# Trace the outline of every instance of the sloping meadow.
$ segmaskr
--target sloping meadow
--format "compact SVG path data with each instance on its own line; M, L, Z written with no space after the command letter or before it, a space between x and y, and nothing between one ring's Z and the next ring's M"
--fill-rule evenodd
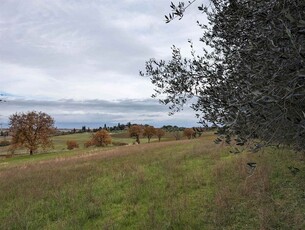
M268 149L256 154L244 153L233 155L230 151L230 147L213 144L213 135L204 135L199 139L156 143L132 146L124 146L109 150L84 154L66 158L62 157L49 160L38 160L24 163L0 165L0 229L149 229L287 229L305 229L305 178L304 155L283 149ZM248 163L257 163L251 168Z

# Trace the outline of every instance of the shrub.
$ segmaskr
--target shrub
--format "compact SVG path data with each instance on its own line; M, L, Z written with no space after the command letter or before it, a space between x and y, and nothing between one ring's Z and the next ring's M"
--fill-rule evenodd
M120 142L112 142L112 145L115 146L123 146L128 145L128 143Z
M93 145L92 141L90 140L89 140L85 142L84 145L85 148L88 148Z
M7 146L11 145L10 144L10 141L6 140L4 140L0 142L0 147Z
M67 149L71 150L75 148L79 148L79 144L75 141L73 140L69 140L65 143L67 144Z

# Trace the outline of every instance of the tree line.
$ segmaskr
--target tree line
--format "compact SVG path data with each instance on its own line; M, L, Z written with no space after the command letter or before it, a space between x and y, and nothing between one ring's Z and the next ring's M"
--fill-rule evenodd
M54 126L55 121L51 116L45 113L33 111L26 113L18 113L14 114L9 117L9 132L12 138L10 142L2 143L6 145L10 144L10 150L12 153L19 148L26 148L32 156L40 148L44 149L53 147L51 137L59 134ZM115 127L124 127L130 137L135 139L135 143L140 144L140 137L146 137L149 144L153 137L157 137L159 142L165 136L166 132L172 133L176 140L179 140L183 135L189 139L194 138L201 135L204 130L203 128L185 128L168 125L161 128L156 128L150 125L142 125L129 123L126 125L119 125ZM104 126L104 129L97 129L92 131L91 139L85 142L84 147L88 148L89 146L104 147L111 145L125 145L126 143L113 142L111 137L110 130L118 130L116 129L111 129ZM73 140L66 141L67 149L79 148L79 144ZM89 131L83 126L83 132Z

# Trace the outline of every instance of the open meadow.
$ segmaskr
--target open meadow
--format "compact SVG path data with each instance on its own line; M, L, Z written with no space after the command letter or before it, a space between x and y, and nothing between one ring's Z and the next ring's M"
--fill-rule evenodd
M305 176L304 155L285 149L267 148L258 153L249 153L231 154L229 146L213 144L215 136L211 133L204 133L201 138L189 140L155 142L148 144L133 145L104 148L93 148L68 151L62 148L62 151L0 159L0 229L305 229ZM65 140L55 140L55 145L64 148ZM250 162L256 162L256 168L252 169L246 165ZM77 137L86 140L84 136Z

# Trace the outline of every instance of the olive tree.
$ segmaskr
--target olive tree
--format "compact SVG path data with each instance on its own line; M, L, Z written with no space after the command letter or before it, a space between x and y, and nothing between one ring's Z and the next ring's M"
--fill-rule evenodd
M219 127L219 132L229 143L233 135L237 144L242 145L254 138L261 141L255 144L254 148L268 144L279 144L292 145L298 149L305 149L305 75L305 0L211 0L210 6L199 5L198 10L207 15L208 25L197 22L202 29L202 35L201 39L203 50L203 54L198 55L190 41L191 58L182 57L179 48L172 46L172 58L168 61L152 59L146 62L146 70L141 74L150 78L155 87L154 97L161 96L160 101L169 106L172 112L179 111L184 104L189 100L195 101L192 106L201 122L205 125L209 122ZM182 17L185 10L188 6L181 2L178 6L171 4L172 12L166 19L168 23L176 17Z

